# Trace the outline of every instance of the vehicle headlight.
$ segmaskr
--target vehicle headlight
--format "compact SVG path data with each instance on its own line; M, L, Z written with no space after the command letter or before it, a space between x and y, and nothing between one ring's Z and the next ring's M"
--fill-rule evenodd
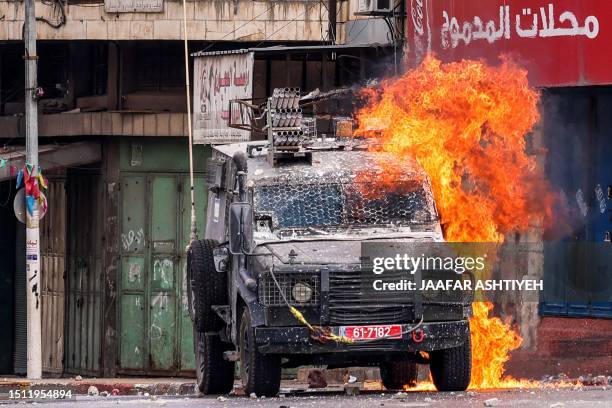
M292 296L295 301L299 303L306 303L310 301L312 297L313 293L311 286L306 283L302 282L298 282L293 286L292 291Z

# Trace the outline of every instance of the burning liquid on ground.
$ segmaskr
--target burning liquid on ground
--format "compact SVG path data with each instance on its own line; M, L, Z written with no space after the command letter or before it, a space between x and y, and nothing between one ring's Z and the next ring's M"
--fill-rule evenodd
M502 243L505 234L526 232L535 226L541 226L550 218L554 197L533 156L527 153L527 136L539 120L538 103L540 94L529 86L526 72L507 61L496 67L473 61L444 64L434 58L428 58L417 68L398 78L384 82L378 91L366 91L367 105L356 114L359 122L358 135L379 138L375 149L396 155L398 160L416 158L430 178L446 241L455 242L479 242ZM471 321L472 353L473 363L471 389L537 386L534 382L504 377L504 365L509 359L509 353L521 345L522 339L509 324L491 315L493 304L481 302L474 303ZM396 171L396 163L378 163L385 171L378 181L391 187ZM431 384L423 384L418 389L427 389Z

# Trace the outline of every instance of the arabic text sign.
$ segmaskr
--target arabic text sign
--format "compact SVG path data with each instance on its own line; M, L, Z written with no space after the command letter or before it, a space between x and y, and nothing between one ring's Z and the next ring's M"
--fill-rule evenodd
M241 54L233 54L195 57L194 66L194 142L199 144L216 143L229 143L249 140L249 132L228 127L228 121L231 115L233 123L245 122L248 118L240 118L241 113L237 105L237 110L230 112L230 101L236 99L252 98L253 70L254 60L253 53L243 53Z
M163 0L104 0L105 10L108 13L135 12L163 12Z
M551 86L612 83L612 53L609 45L612 40L612 2L607 0L408 0L410 16L407 38L410 45L412 62L417 63L431 50L443 60L448 61L464 59L484 59L493 63L498 62L501 55L507 55L529 70L530 80L536 86Z

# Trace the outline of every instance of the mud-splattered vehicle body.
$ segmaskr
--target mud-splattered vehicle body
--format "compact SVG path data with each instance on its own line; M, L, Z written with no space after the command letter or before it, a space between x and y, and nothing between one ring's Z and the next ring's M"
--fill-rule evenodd
M441 390L463 390L469 385L471 360L468 317L471 309L469 303L445 302L444 297L426 300L419 293L387 292L375 294L364 290L364 243L442 242L442 233L428 179L416 163L397 164L396 169L401 176L390 185L380 183L382 161L392 158L363 150L315 150L303 160L273 163L266 157L266 143L251 142L214 147L208 170L209 193L205 239L192 243L189 253L188 272L190 306L193 322L199 388L203 393L224 393L232 389L235 361L240 361L240 374L247 394L275 395L279 388L281 368L312 364L334 367L380 366L383 383L388 389L416 384L417 364L430 364L435 385Z

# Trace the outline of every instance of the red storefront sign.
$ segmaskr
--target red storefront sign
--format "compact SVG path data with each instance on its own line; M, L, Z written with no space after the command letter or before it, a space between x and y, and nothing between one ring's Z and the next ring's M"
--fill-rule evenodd
M564 86L612 84L612 0L407 0L407 39L409 47L408 60L414 64L420 62L428 52L432 52L443 61L455 61L463 59L483 59L492 64L498 63L502 55L506 55L529 71L530 82L537 86Z

